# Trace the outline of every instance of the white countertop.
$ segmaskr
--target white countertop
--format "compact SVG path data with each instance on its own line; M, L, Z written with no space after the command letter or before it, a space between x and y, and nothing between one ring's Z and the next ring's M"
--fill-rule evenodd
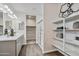
M21 32L17 33L13 36L8 36L4 35L0 36L0 41L6 41L17 40L17 38L18 38L23 35L23 33L19 33Z

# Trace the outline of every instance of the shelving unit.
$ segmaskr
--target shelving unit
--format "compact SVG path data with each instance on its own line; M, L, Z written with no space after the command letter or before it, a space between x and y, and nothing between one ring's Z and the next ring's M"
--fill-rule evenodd
M53 38L54 39L54 44L51 44L54 45L59 51L63 51L65 54L68 54L68 55L78 55L79 56L78 48L79 49L79 41L78 40L76 40L76 37L78 37L79 36L78 34L79 34L79 29L78 28L77 29L73 28L73 24L74 24L74 22L79 22L78 20L79 20L79 12L76 13L73 13L73 14L66 18L63 18L59 20L52 23L55 24L57 27L60 27L60 24L61 24L61 26L63 26L63 29L58 29L57 28L53 30L55 33L61 33L62 32L63 33L63 39L61 39L57 37ZM57 42L59 41L59 42L63 42L61 43L62 45L61 45L58 43L58 44L55 44ZM68 27L66 28L66 27ZM68 35L70 35L68 36ZM70 45L68 46L68 45ZM72 26L71 25L72 25ZM71 26L71 27L70 27ZM60 45L60 46L59 45ZM63 45L63 46L62 46ZM62 46L62 47L61 46Z
M36 16L32 15L26 15L26 37L27 41L26 39L27 43L28 45L29 43L27 42L36 42Z

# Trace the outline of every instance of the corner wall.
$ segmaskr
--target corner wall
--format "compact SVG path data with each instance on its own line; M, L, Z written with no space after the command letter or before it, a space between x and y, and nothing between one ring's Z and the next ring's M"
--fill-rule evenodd
M60 4L58 3L48 3L44 4L44 24L45 30L44 35L45 33L44 39L45 37L44 42L44 53L54 51L56 50L55 46L54 48L52 44L54 43L52 43L54 36L53 28L55 27L52 22L58 19L59 10L60 8Z

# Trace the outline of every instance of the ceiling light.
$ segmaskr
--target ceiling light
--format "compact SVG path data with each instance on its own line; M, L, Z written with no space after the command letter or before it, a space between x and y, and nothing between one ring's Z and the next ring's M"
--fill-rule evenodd
M9 13L12 14L14 13L10 10Z
M15 17L17 19L16 15L14 15L14 19Z
M10 8L6 5L4 5L4 10L5 8L7 12L11 14L13 14L13 13Z
M8 14L8 15L10 18L14 18L12 15Z

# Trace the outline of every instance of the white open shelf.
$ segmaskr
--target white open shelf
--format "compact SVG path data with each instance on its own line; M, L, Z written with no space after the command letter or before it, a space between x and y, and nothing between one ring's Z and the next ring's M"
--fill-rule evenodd
M59 20L52 22L55 24L59 24L63 23L63 21L64 19L66 23L67 22L74 21L79 19L79 12L76 12L74 13L68 17L64 18L60 18Z
M79 46L79 41L77 40L69 40L65 39L65 43L71 44L72 45ZM63 41L63 39L55 37L54 39L58 41L64 42Z
M65 18L60 18L60 20L56 21L53 22L53 24L58 25L56 27L59 27L59 25L62 25L60 27L62 26L68 27L66 29L57 29L55 28L55 29L53 29L54 32L57 32L60 33L63 32L63 39L55 37L55 38L53 38L55 40L55 42L61 42L57 44L51 44L58 48L59 50L62 50L63 52L68 53L68 52L64 51L63 49L65 48L68 48L69 49L69 52L70 54L69 55L72 55L73 54L73 55L79 55L79 53L75 52L73 53L73 51L75 51L79 49L78 47L79 47L79 41L75 39L74 40L71 38L70 37L74 37L75 38L77 34L78 35L79 32L79 29L76 29L76 28L72 27L75 21L77 22L77 20L79 20L79 12L74 13L68 17ZM66 36L64 36L69 34L71 35L72 34L72 36L68 36L69 37L68 39L65 38ZM59 46L60 45L60 43L63 44L61 46ZM61 46L63 45L63 47L61 48ZM68 47L68 45L71 47ZM76 48L73 48L73 46ZM75 36L73 36L74 34ZM73 50L73 51L70 50ZM70 27L71 26L71 27ZM59 34L60 35L60 34ZM71 48L71 49L70 49ZM73 49L72 48L73 48ZM68 51L68 50L67 50Z

